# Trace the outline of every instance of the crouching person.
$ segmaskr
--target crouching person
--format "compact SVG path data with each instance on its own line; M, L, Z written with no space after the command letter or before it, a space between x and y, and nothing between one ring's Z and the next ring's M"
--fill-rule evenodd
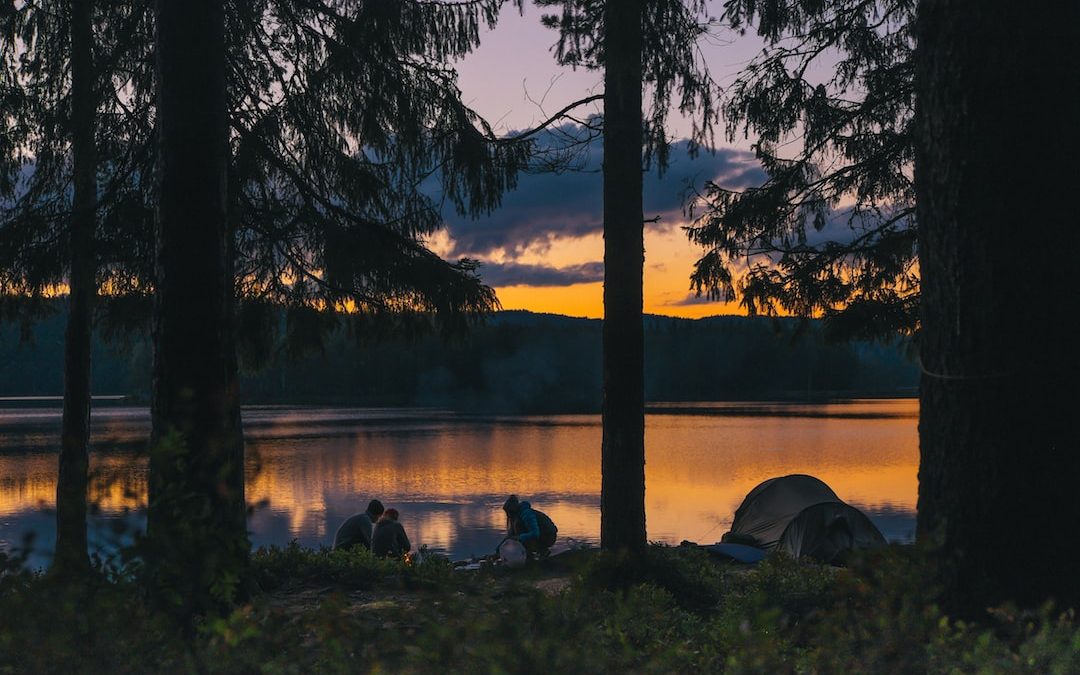
M370 550L374 523L384 514L383 504L377 499L373 499L369 503L365 512L348 518L341 526L335 535L334 550L350 549L357 546Z
M398 521L399 513L394 507L386 510L375 524L372 536L372 553L379 557L392 557L399 558L410 551L411 544L402 525Z
M557 528L553 521L545 514L537 509L533 509L529 501L520 501L516 495L510 495L504 504L503 509L507 517L507 535L517 539L531 555L545 557L557 538Z

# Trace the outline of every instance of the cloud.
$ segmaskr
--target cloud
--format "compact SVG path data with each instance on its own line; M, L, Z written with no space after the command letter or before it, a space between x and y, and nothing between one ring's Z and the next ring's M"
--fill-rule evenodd
M720 305L725 304L720 300L714 300L710 299L705 295L698 295L694 292L690 292L684 297L678 300L663 303L663 306L673 307L690 306L715 304Z
M603 262L592 262L556 268L547 266L509 262L505 263L484 262L479 271L484 283L495 287L516 286L553 287L603 281L604 271Z
M448 232L453 242L451 257L466 256L484 258L498 254L512 260L527 251L544 252L555 240L584 237L602 232L602 145L597 141L591 144L579 170L560 173L536 173L521 176L517 188L504 196L502 205L493 214L477 219L470 219L447 213ZM766 176L750 152L721 148L712 153L703 151L695 158L690 157L687 141L681 141L672 145L669 166L662 177L654 168L644 175L644 215L646 219L660 216L659 222L646 224L652 230L667 230L682 219L682 209L689 185L700 188L705 181L712 180L734 189L760 184Z

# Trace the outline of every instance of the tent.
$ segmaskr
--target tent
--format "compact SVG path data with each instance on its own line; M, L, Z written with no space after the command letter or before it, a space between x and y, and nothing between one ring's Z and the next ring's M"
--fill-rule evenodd
M849 552L885 545L885 538L864 513L844 502L821 480L807 475L795 474L767 480L750 491L736 511L730 532L723 535L722 542L751 545L767 551L782 550L797 558L806 556L831 564L842 564Z

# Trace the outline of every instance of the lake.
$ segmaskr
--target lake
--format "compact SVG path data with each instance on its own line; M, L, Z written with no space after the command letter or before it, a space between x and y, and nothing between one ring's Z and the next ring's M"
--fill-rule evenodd
M493 551L505 524L500 507L507 494L516 493L550 515L562 536L595 543L599 537L600 459L601 427L597 415L477 416L437 410L262 406L243 409L248 451L247 496L253 510L249 522L253 545L285 544L294 539L307 546L331 545L336 527L375 496L398 510L412 542L460 558ZM844 500L865 511L890 541L910 541L914 537L918 458L917 399L866 399L825 403L700 403L650 404L646 422L646 496L648 539L673 544L685 540L714 543L729 527L734 511L750 488L769 477L803 472L822 478ZM22 547L26 533L34 534L32 564L46 564L52 544L60 409L23 407L0 409L0 548ZM98 505L91 523L92 541L107 556L123 538L124 531L141 525L146 496L146 458L140 454L150 426L146 408L102 407L93 413L92 500Z

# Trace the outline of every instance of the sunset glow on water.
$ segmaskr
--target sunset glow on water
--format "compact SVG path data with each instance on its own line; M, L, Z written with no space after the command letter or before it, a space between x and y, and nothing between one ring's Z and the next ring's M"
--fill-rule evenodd
M247 495L254 512L248 522L254 545L284 544L295 538L305 545L331 544L336 527L373 497L398 508L411 540L458 558L489 552L498 542L504 523L500 505L507 494L517 493L554 518L562 536L596 543L599 531L601 421L594 415L479 417L427 410L296 408L246 408L245 413L249 457ZM911 540L917 492L917 400L895 399L823 404L760 404L728 403L656 405L646 419L648 539L673 544L686 539L703 543L719 540L745 494L763 479L791 473L810 473L826 481L840 497L866 511L890 540ZM55 449L59 410L0 410L0 546L19 546L25 532L36 532L39 563L52 545L56 471ZM146 460L137 453L150 424L145 409L100 409L93 422L99 444L91 462L95 478L91 496L101 509L93 528L99 540L110 538L104 525L131 512L126 521L138 527L146 486Z

